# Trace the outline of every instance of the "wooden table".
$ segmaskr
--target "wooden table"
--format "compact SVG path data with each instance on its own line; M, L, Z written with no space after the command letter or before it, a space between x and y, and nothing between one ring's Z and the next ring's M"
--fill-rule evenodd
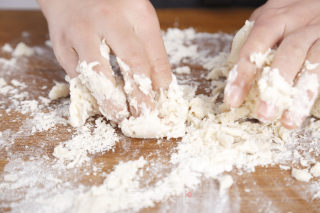
M319 200L307 200L301 197L299 191L303 191L308 184L299 182L292 179L289 171L280 170L278 166L266 168L256 168L256 171L252 173L246 173L240 176L233 174L235 183L230 190L230 202L241 199L238 211L243 212L271 212L274 208L281 212L320 212L320 204ZM191 9L181 9L177 10L159 10L158 13L162 29L166 29L170 27L178 27L182 28L193 27L198 31L209 32L214 32L221 31L229 33L233 33L242 26L245 20L250 16L252 9L221 9L217 10ZM34 45L44 45L44 41L48 39L47 25L41 13L37 11L0 11L0 46L7 42L14 44L21 40L21 32L26 31L31 34L27 38L29 44ZM167 155L166 150L176 146L176 142L168 143L164 145L158 145L155 140L144 144L139 140L132 140L130 144L125 148L117 145L114 152L109 152L101 156L95 157L94 162L103 162L104 166L103 171L109 171L120 160L133 158L131 156L146 155L158 149L163 156ZM36 96L41 95L45 96L49 90L39 91L36 89L45 85L49 88L54 85L52 79L62 80L63 74L61 70L55 63L43 64L36 62L31 62L29 68L31 77L26 77L27 81L31 79L33 74L40 75L48 81L39 81L37 87L28 89ZM15 152L27 152L25 145L31 147L35 147L52 156L53 148L63 139L70 138L70 134L63 127L59 127L56 132L57 136L54 140L52 138L46 140L51 140L49 145L45 147L38 147L37 141L49 138L48 135L39 133L32 137L21 141L13 147ZM24 119L19 114L7 116L3 109L0 113L4 115L0 121L0 131L10 128L16 131L21 124L20 121ZM103 179L95 176L83 176L81 183L89 185L97 184L101 183ZM8 153L4 150L0 150L0 177L1 177L3 169L8 162L6 159ZM143 210L142 212L157 212L158 207ZM204 211L201 204L192 212ZM266 200L266 206L261 206L262 200ZM39 70L46 70L47 72L41 74ZM11 210L9 209L0 209L0 212ZM11 120L17 118L17 123ZM32 152L25 155L32 156ZM244 190L249 187L250 191Z

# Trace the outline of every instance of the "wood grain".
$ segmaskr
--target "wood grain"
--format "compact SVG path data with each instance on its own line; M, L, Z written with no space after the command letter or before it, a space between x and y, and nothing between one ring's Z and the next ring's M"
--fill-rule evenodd
M319 212L320 203L319 200L311 200L301 196L301 192L310 184L298 182L292 179L289 171L280 170L278 166L272 166L268 168L257 168L255 172L238 175L236 170L232 173L235 183L230 190L230 202L239 202L238 208L233 211L246 212L269 212L273 209L269 205L280 212ZM183 28L194 27L197 31L204 32L216 32L220 31L224 32L233 33L242 26L245 20L250 16L252 9L222 9L216 10L194 9L157 10L160 21L161 28L166 29L170 27L178 27ZM22 39L31 45L43 45L44 41L48 39L48 35L47 26L43 16L39 11L0 11L0 46L7 42L14 45ZM163 160L170 158L168 151L175 147L178 143L174 140L168 142L159 144L154 140L141 140L133 139L125 144L118 143L113 153L112 151L96 156L95 156L93 164L103 163L103 171L110 172L113 166L119 162L119 160L136 159L141 155L147 158L159 158L159 154ZM53 148L61 141L71 137L71 133L67 131L65 127L62 126L57 128L55 138L48 134L38 133L31 137L27 136L13 147L14 152L28 153L26 156L32 156L35 150L45 153L52 157ZM28 92L32 93L36 97L40 95L46 96L48 90L41 91L38 89L45 84L49 89L53 84L53 80L62 80L63 76L63 72L59 66L55 63L43 63L36 61L31 63L24 73L23 71L19 78L25 78L27 82L36 79L41 75L41 79L48 79L38 81L34 88L29 88ZM2 115L0 123L0 131L7 129L17 130L22 123L18 122L24 120L23 115L17 113L7 117L4 110L0 110ZM216 187L217 183L213 181L205 181L198 191L193 192L194 197L213 196L206 188ZM100 183L104 180L100 177L89 175L82 175L80 182L86 185L95 185ZM9 153L4 150L0 150L0 178L2 175L4 166L9 162L5 159ZM201 201L194 207L194 212L204 211ZM154 208L144 210L141 212L157 212L161 205L160 203ZM48 140L48 145L44 147L37 145L39 140L44 141ZM22 36L21 33L27 31L31 36ZM264 200L267 202L266 206L261 206ZM0 211L9 211L10 209L0 209ZM13 122L14 118L17 122Z

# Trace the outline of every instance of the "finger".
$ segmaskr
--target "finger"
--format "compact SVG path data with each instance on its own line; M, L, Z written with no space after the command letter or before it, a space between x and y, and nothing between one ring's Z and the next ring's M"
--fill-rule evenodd
M304 62L309 49L315 41L319 35L320 31L317 27L311 26L292 33L287 36L281 43L274 56L274 59L271 68L271 72L275 69L279 69L279 73L291 86L294 80L301 68ZM268 102L266 108L259 107L257 111L258 118L262 118L265 120L269 120L273 119L276 115L278 111L273 111L273 115L270 113L272 108L279 107L282 106L268 106ZM265 115L268 114L268 116Z
M259 18L255 23L246 41L240 51L237 67L234 71L234 78L228 78L226 89L230 89L229 91L225 91L225 101L228 105L232 107L236 107L240 106L243 102L248 93L251 88L256 75L257 70L257 66L253 64L250 60L251 54L256 53L265 53L268 49L273 47L282 37L284 30L283 25L276 22L272 19L267 20Z
M125 95L120 87L115 84L115 78L114 80L112 69L109 63L109 60L103 57L100 51L101 39L90 35L84 36L74 40L73 45L79 56L80 62L85 61L90 64L82 63L80 64L80 71L85 77L86 84L99 104L100 110L105 117L109 120L113 121L118 122L128 116L126 101ZM106 58L109 53L107 51ZM92 61L95 65L93 67ZM83 67L83 69L81 69L81 64ZM108 48L107 46L104 48Z
M295 96L293 100L293 104L283 115L281 121L283 126L287 128L294 128L299 127L307 116L309 115L313 105L317 97L319 92L320 70L319 61L320 63L320 40L318 39L312 46L307 55L306 62L301 74L300 74L295 87L297 91Z
M132 27L129 23L124 22L118 24L116 30L110 30L105 32L105 37L107 42L110 46L116 55L129 67L128 73L128 78L125 78L125 81L129 79L132 86L132 90L127 94L129 102L131 109L131 113L135 116L146 110L152 110L154 107L152 92L152 88L149 90L143 90L148 83L150 79L151 64L150 65L145 51L142 44L135 35L133 31L131 31ZM125 70L121 69L122 73Z
M78 56L77 54L72 47L70 43L69 43L64 40L60 39L61 40L54 38L56 37L52 37L52 46L56 57L59 63L66 72L70 78L73 78L77 76L79 74L76 72L76 68L78 61Z
M154 90L158 90L161 88L167 89L171 81L172 75L170 66L162 38L161 33L159 22L155 11L150 2L146 1L140 9L139 14L133 13L128 14L129 19L134 27L134 30L137 36L144 48L146 52L149 62L151 66L151 77L152 83Z

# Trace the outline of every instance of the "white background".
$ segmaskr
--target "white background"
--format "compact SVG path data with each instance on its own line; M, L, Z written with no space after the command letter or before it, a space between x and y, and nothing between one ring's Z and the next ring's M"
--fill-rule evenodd
M39 9L39 7L36 1L37 0L0 0L0 9L31 9L29 10L35 9Z

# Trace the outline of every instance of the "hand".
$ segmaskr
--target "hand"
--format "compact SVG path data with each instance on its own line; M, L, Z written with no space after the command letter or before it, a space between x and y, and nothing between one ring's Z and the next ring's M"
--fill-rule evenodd
M102 72L115 86L115 80L113 76L108 62L101 56L99 48L103 38L116 55L130 67L130 75L132 79L134 74L143 75L151 79L153 90L156 91L162 88L167 89L171 81L171 72L169 63L161 36L159 24L155 11L149 1L145 0L42 0L38 0L41 8L48 22L50 36L53 48L58 61L71 78L77 76L76 67L79 60L89 62L98 61L100 65L95 67L96 72ZM139 107L143 103L149 108L153 108L153 101L151 95L145 94L138 89L139 85L133 85L133 89L128 98L136 98ZM114 103L110 103L106 100L104 106L100 106L110 111L115 111ZM131 113L136 115L140 113L138 109L131 108Z
M242 104L253 84L258 70L256 66L250 62L250 55L253 53L264 53L269 49L278 45L271 68L272 69L277 68L281 76L290 84L305 93L306 99L302 100L297 97L293 98L294 102L291 107L283 112L281 119L282 125L288 128L295 128L301 125L304 120L309 114L312 106L318 94L318 87L312 89L312 85L305 84L306 76L313 73L318 82L320 82L320 66L316 66L314 70L306 70L306 74L298 75L303 67L305 60L313 64L320 63L320 0L269 0L266 4L254 11L250 19L251 21L255 21L254 25L246 41L240 51L238 62L238 74L234 81L229 83L233 90L225 93L225 102L232 107L238 107ZM264 121L269 121L273 120L278 111L278 106L273 106L261 100L258 103L257 114L258 118ZM297 111L297 105L301 107Z

